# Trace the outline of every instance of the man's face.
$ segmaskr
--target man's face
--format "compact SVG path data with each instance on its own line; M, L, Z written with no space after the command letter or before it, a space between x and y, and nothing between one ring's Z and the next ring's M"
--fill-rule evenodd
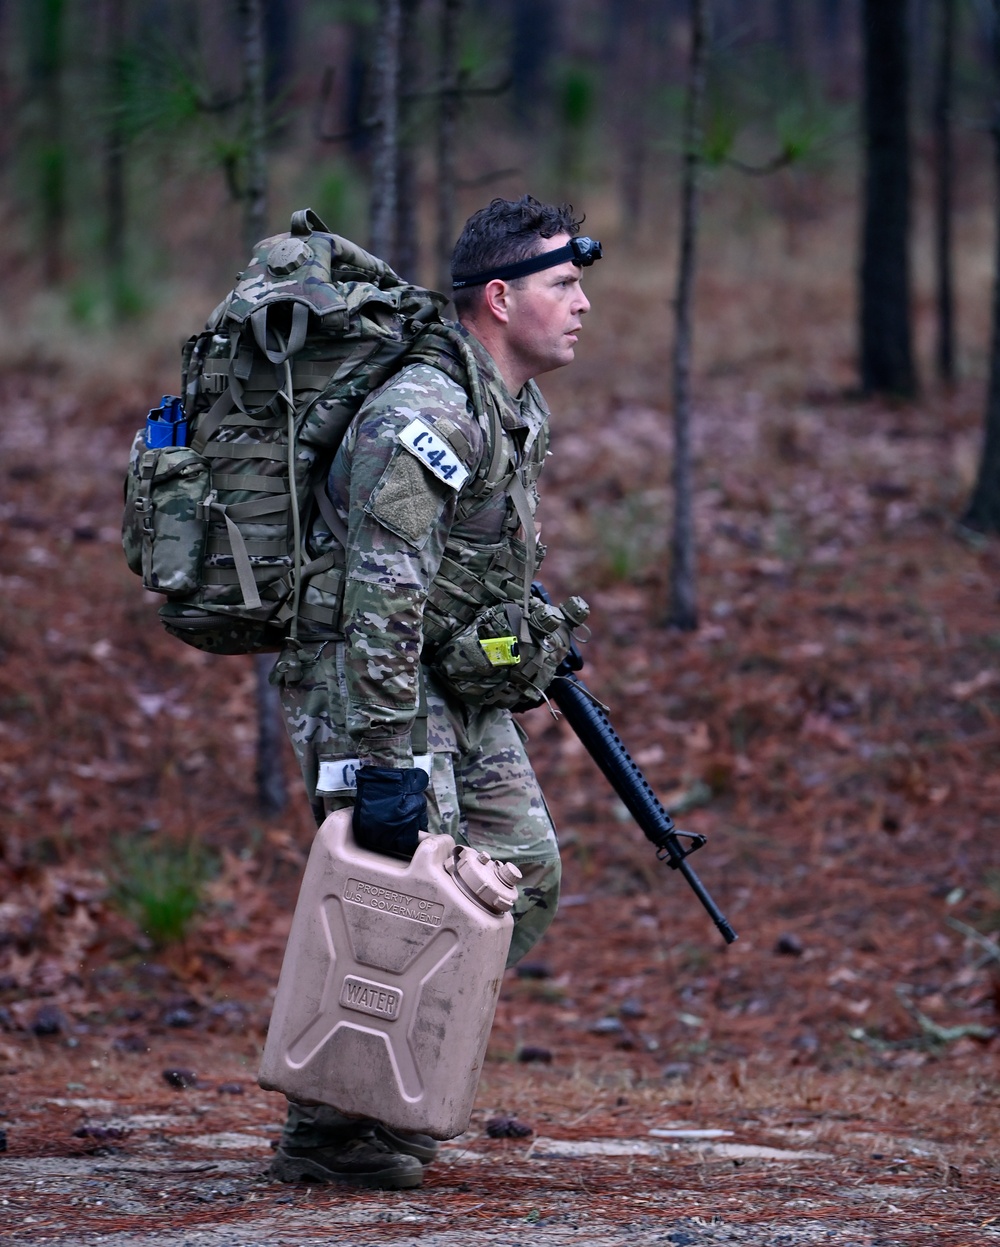
M582 318L591 306L581 287L582 269L570 261L518 279L518 283L508 283L508 321L506 329L506 347L528 378L565 366L572 361ZM565 246L570 240L568 234L560 234L544 240L539 254Z

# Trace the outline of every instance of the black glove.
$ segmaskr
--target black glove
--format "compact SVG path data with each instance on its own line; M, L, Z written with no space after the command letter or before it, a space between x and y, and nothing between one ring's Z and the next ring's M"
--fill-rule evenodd
M418 845L418 831L428 829L427 803L423 794L429 782L429 776L421 769L399 769L367 766L357 771L357 794L353 817L353 832L357 844L364 849L407 859L411 858Z

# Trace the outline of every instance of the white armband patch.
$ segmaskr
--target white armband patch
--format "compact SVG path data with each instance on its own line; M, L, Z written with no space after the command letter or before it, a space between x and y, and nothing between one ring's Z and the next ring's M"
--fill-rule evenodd
M321 796L355 791L357 786L357 773L360 767L360 761L356 758L320 761L316 793ZM431 775L433 754L414 755L413 766Z
M421 419L413 419L398 435L400 443L437 477L454 490L459 491L471 475L460 459L445 440L436 434Z

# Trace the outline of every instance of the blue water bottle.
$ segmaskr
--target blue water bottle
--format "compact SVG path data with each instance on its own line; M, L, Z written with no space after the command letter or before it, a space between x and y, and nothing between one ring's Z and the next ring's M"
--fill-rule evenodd
M187 420L179 397L167 395L162 397L160 407L150 410L147 417L145 437L147 449L187 445Z

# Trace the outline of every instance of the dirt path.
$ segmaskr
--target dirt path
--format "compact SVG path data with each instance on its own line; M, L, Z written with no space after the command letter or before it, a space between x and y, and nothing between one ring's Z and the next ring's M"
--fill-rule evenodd
M287 1247L318 1242L416 1244L439 1247L470 1243L604 1246L621 1243L692 1247L703 1244L908 1246L977 1247L1000 1242L1000 1183L987 1132L996 1104L982 1079L946 1065L917 1073L776 1079L750 1071L739 1086L706 1071L684 1080L638 1079L627 1092L598 1067L541 1071L507 1062L488 1063L471 1129L445 1146L421 1189L404 1193L349 1192L322 1187L275 1185L263 1177L282 1116L282 1098L259 1090L237 1041L192 1036L185 1053L213 1075L183 1090L169 1087L162 1071L178 1053L176 1039L155 1040L147 1053L110 1055L91 1040L70 1051L57 1044L23 1042L16 1076L3 1078L7 1150L0 1159L0 1242L180 1247ZM533 1130L526 1139L490 1139L484 1125L496 1113L514 1113ZM962 1123L953 1118L958 1100L969 1106Z
M1000 1224L971 1193L900 1176L871 1173L844 1184L845 1155L814 1153L807 1160L746 1144L740 1174L728 1154L690 1145L648 1157L646 1140L616 1141L615 1154L578 1159L550 1140L492 1155L479 1138L447 1150L421 1191L396 1194L334 1192L325 1188L277 1188L261 1178L268 1142L247 1132L222 1132L163 1143L152 1142L104 1156L8 1159L1 1182L6 1241L59 1244L104 1243L122 1247L150 1243L237 1247L250 1244L292 1245L319 1241L417 1243L430 1247L469 1243L618 1244L789 1244L838 1243L875 1244L1000 1242ZM781 1209L755 1210L766 1189L769 1205L781 1191ZM608 1146L608 1140L588 1140L597 1150Z

